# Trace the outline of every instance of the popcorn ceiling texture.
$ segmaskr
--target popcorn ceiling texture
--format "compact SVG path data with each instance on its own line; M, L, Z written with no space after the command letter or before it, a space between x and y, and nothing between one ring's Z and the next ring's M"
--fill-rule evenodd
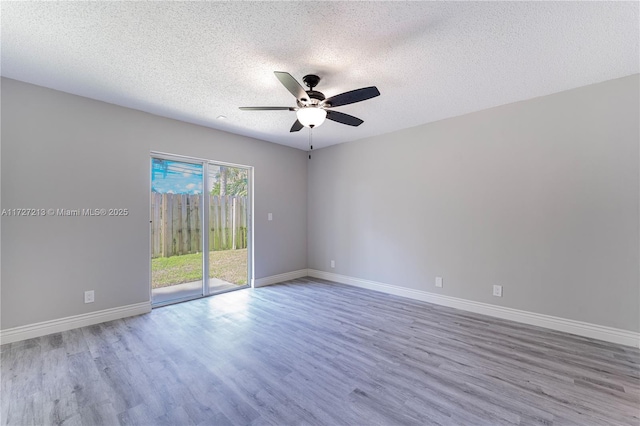
M273 75L273 71L287 71L299 80L307 73L317 73L322 79L317 89L327 96L375 84L382 96L336 109L365 120L358 129L329 121L314 131L314 144L317 148L389 132L496 106L633 74L639 72L639 2L187 2L1 2L3 76L160 115L304 149L308 142L308 132L288 133L296 114L288 111L248 112L238 110L239 106L295 106L295 100ZM221 114L229 118L223 121L215 119Z

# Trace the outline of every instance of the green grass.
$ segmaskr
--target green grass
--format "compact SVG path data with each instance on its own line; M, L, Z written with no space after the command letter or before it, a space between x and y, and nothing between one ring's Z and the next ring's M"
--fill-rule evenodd
M158 288L183 283L202 280L202 255L199 253L186 255L167 257L161 257L152 259L152 288ZM243 285L247 283L247 249L239 249L237 250L231 250L211 251L209 254L210 274L210 278L218 278L231 283Z

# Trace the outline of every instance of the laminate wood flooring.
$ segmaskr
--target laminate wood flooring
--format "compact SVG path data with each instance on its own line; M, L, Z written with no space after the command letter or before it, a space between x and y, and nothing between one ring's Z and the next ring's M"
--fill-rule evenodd
M13 425L466 425L640 425L640 350L315 279L307 278L253 290L248 289L153 310L150 314L119 320L1 346L1 424Z

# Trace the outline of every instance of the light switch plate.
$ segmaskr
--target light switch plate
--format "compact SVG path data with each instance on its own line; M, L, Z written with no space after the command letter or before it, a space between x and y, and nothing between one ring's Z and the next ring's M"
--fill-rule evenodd
M435 286L441 288L443 287L443 278L441 277L435 277Z

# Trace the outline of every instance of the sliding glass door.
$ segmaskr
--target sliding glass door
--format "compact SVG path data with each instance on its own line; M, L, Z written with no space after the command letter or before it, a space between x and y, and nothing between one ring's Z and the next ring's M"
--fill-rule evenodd
M249 255L248 247L249 191L249 169L222 165L210 163L208 167L209 181L209 267L209 294L245 286L248 284Z
M247 287L250 281L251 169L246 167L154 153L151 160L151 269L152 305L157 306Z

